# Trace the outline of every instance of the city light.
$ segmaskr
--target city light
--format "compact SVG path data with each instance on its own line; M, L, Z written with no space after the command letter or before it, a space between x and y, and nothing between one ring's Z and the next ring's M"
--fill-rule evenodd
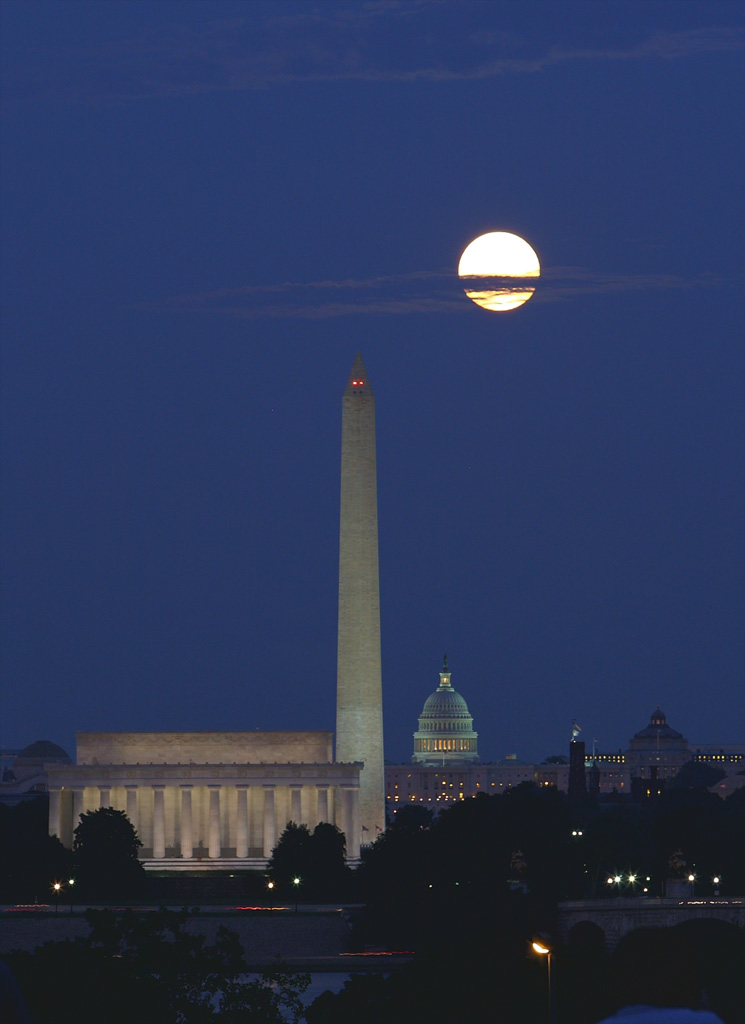
M552 976L552 949L542 937L533 940L531 945L534 952L539 955L546 957L548 990L548 1016L550 1024L555 1024L556 1018L554 994L554 988Z
M55 901L55 916L58 912L59 902L59 895L62 889L62 885L59 881L55 881L57 882L52 883L51 888L56 898Z

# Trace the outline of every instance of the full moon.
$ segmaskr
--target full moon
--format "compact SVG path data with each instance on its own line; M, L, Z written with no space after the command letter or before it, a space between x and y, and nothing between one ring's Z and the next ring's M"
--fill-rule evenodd
M506 311L522 306L536 290L529 280L540 277L540 264L536 253L526 241L517 235L506 232L489 232L478 237L470 243L462 253L458 268L458 275L464 282L466 295L481 307L494 311Z

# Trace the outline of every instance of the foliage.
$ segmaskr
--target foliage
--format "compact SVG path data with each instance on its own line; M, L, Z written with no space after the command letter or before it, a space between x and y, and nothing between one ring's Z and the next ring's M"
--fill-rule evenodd
M434 820L434 813L430 810L418 804L404 804L397 811L388 827L395 830L402 829L413 831L430 828Z
M524 950L514 945L496 945L492 943L479 949L469 949L468 953L437 952L426 958L418 959L388 977L369 975L352 976L338 995L323 993L306 1011L307 1024L380 1024L409 1024L413 1021L467 1021L471 1024L544 1024L546 1013L545 965L527 957Z
M304 1011L300 997L309 983L308 976L275 970L253 980L245 980L248 970L238 936L221 926L213 945L203 936L188 932L188 913L163 910L140 915L129 910L120 916L110 910L90 911L86 915L92 931L86 939L46 944L34 953L14 953L7 957L38 1024L60 1020L60 1007L74 1008L74 1018L83 1021L103 1021L118 1024L209 1024L212 1020L225 1024L291 1024L300 1020Z
M70 852L64 848L58 838L48 836L48 801L44 797L23 801L12 808L0 803L0 902L11 903L50 902L50 888L54 881L68 878L72 868L72 858Z
M726 773L723 769L704 762L699 762L691 760L684 764L667 786L668 789L706 789L713 786L726 777Z
M718 887L723 895L745 891L745 789L736 791L726 801L703 789L672 789L644 802L587 803L578 811L554 788L525 783L501 795L482 795L452 805L430 823L412 812L418 808L402 808L393 824L365 854L356 880L366 909L356 920L357 945L382 943L390 947L428 952L457 935L457 942L476 945L487 935L493 920L509 921L521 934L537 923L550 930L556 903L565 899L641 894L649 875L648 895L663 895L671 853L680 848L697 879L697 894L713 893L715 875L723 878ZM439 924L444 919L458 921L458 932L443 932ZM623 876L624 882L608 887L607 876ZM645 881L629 883L630 873Z
M138 850L142 845L134 828L124 812L108 807L84 813L74 832L73 849L76 879L84 898L106 899L124 899L138 895L144 884L144 869L138 858Z
M350 883L350 872L345 863L346 844L344 835L336 826L326 823L317 824L312 834L306 825L290 822L282 833L268 865L268 873L277 886L281 897L295 899L299 894L305 899L324 901L337 899L344 895ZM300 889L297 894L292 880L297 877L301 879Z

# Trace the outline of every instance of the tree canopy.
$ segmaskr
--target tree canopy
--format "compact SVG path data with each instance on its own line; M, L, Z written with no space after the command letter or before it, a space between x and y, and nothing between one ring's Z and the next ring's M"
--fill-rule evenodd
M48 943L32 953L12 953L7 958L37 1024L51 1024L60 1020L61 1009L68 1008L72 1018L82 1021L105 1021L109 1024L208 1024L212 1021L229 1024L296 1024L304 1013L300 997L309 983L308 975L288 973L278 969L248 981L248 968L237 935L221 926L213 943L187 930L188 913L164 910L142 914L128 911L121 915L109 910L89 910L86 915L91 931L85 939Z
M76 878L81 887L81 892L88 898L118 899L136 895L144 883L144 869L138 859L138 850L142 845L133 826L124 812L108 807L84 813L74 832L73 850Z
M67 878L72 870L72 856L69 850L65 849L57 837L48 835L48 801L45 797L24 801L12 808L0 803L0 903L49 903L51 885L57 880Z
M304 899L333 900L342 897L350 883L350 872L345 863L346 843L344 834L334 825L320 822L311 833L307 825L290 822L281 835L270 860L267 870L283 898L296 898L300 893ZM293 881L296 877L300 879L300 890L296 893Z

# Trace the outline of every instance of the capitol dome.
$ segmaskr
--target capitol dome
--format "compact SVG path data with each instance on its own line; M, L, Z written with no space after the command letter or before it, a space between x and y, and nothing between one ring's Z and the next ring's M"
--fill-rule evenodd
M440 677L440 686L426 699L419 721L419 729L414 735L413 763L426 764L440 764L456 762L474 762L479 760L477 750L477 733L473 731L473 719L464 698L452 688L446 655Z

